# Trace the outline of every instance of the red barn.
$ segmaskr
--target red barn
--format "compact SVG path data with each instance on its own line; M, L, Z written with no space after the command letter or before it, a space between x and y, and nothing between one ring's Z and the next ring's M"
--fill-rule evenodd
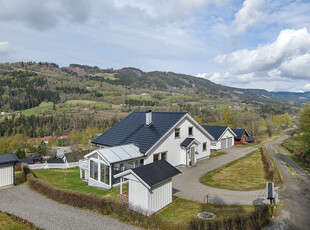
M248 143L248 139L250 135L249 134L246 129L232 129L233 131L237 136L235 136L234 140L234 144L237 145Z

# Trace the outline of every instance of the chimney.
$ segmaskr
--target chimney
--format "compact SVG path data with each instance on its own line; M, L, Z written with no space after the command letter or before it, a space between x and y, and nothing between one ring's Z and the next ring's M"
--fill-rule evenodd
M146 111L146 124L147 126L151 125L152 121L152 112L153 111L150 110Z

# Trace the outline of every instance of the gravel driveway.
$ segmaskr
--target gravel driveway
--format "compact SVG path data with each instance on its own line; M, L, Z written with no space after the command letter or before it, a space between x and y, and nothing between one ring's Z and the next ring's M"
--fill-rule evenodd
M47 198L40 194L31 190L26 184L17 186L0 189L0 210L19 216L31 222L41 228L54 230L75 229L92 229L96 230L101 229L139 229L130 225L122 223L119 221L108 216L101 215L97 213L58 203L57 202Z
M198 162L197 166L188 168L186 167L178 167L182 174L177 176L173 178L173 187L175 191L175 195L185 199L201 202L207 202L206 195L209 194L208 202L215 204L228 204L249 205L267 203L265 196L265 189L253 191L235 191L215 188L211 187L201 184L199 180L201 176L232 161L233 161L242 157L257 149L259 147L249 147L245 148L239 147L233 147L229 149L222 150L228 153L214 158L203 160Z

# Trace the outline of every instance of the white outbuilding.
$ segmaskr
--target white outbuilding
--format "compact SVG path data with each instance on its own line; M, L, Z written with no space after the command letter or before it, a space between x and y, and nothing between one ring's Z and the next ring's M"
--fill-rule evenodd
M129 185L128 198L129 208L142 214L148 216L153 214L159 210L163 208L172 202L172 177L181 173L180 171L166 161L164 160L160 160L153 163L148 164L140 167L127 170L114 176L116 178L121 178L121 185L122 183L123 179L128 180ZM120 192L122 195L122 186L121 186Z
M15 164L19 161L17 157L12 153L6 153L4 154L0 154L0 187L10 186L15 184Z
M233 130L226 126L202 126L204 129L214 137L214 140L212 140L210 145L210 149L215 150L225 149L234 146L234 137L236 137L237 136L235 132Z

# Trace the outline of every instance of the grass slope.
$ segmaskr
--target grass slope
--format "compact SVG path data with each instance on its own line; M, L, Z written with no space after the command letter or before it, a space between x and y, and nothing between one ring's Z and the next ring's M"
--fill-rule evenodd
M29 230L36 229L36 228L31 226L30 224L26 223L23 224L18 222L19 221L14 220L13 217L11 217L5 214L0 212L0 229L3 230Z
M23 114L29 116L41 111L45 110L50 109L53 107L53 103L51 102L43 102L37 107L25 110L22 111Z
M232 162L205 175L200 178L200 182L208 186L226 189L232 190L243 191L262 189L265 188L267 181L265 177L266 176L263 162L260 150L257 150L253 152L242 158ZM279 174L275 173L274 181L276 182L280 181Z
M58 188L71 190L80 192L93 194L106 196L115 199L119 199L119 188L117 188L109 190L104 190L92 187L89 187L87 182L81 180L79 177L80 176L78 168L72 168L74 169L60 170L62 169L48 170L33 170L32 172L41 180L53 186ZM123 191L127 190L127 185L123 186Z

